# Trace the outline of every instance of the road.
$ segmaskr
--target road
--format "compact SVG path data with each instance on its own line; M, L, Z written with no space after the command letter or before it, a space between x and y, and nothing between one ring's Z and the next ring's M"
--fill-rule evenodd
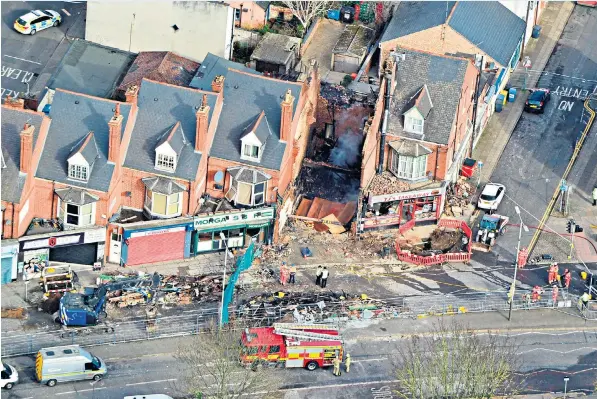
M8 1L2 3L1 13L2 19L1 34L2 42L1 93L2 102L7 96L22 97L28 93L32 95L37 95L39 90L33 87L40 76L47 81L57 65L57 62L48 63L56 51L60 48L59 60L68 47L68 43L64 40L67 36L84 38L84 22L86 6L85 2L36 2ZM33 9L49 9L59 12L63 18L63 23L58 27L54 27L38 32L34 36L19 34L13 27L14 22L17 18Z
M542 115L523 113L502 155L490 180L505 185L507 198L500 204L499 213L509 216L513 223L518 223L519 218L515 212L515 204L521 209L523 222L530 226L538 225L569 161L578 138L584 128L583 100L597 88L597 68L595 52L595 37L597 37L597 9L576 6L550 58L536 86L550 89L552 93L551 101ZM517 232L508 234L498 240L494 253L504 260L515 260L518 236ZM534 233L533 228L528 233L522 232L522 247L528 245Z
M57 398L79 398L114 399L128 395L162 393L175 397L182 393L184 376L174 356L179 346L190 341L191 337L162 339L157 342L142 342L124 345L92 347L91 352L105 360L110 370L105 379L93 385L86 381L60 384L53 388L42 386L34 381L34 357L19 357L4 360L15 366L22 377L21 383L15 386L12 391L4 391L1 398L37 398L51 395ZM345 373L340 377L334 377L329 369L311 372L302 369L272 370L282 378L281 392L293 393L287 397L321 399L344 398L390 399L397 396L391 392L398 386L392 366L397 349L409 338L407 334L403 338L377 339L372 330L391 332L400 330L403 321L394 320L372 325L347 332L346 346L354 361L349 374ZM522 363L519 377L524 379L523 392L557 392L563 389L563 376L570 376L569 391L589 392L597 375L597 327L579 327L577 321L574 326L550 329L528 328L533 331L519 331L512 334L518 345ZM431 324L427 321L420 321L420 331L425 331ZM491 317L500 318L494 322L503 323L502 316L495 313ZM561 317L554 313L549 317ZM262 392L258 397L264 397Z

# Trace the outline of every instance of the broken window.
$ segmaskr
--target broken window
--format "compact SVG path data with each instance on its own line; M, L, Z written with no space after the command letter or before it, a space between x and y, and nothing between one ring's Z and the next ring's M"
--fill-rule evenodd
M267 182L256 183L254 184L236 181L234 178L231 178L231 183L230 188L225 197L227 200L235 202L237 204L248 206L257 206L265 203L266 196Z

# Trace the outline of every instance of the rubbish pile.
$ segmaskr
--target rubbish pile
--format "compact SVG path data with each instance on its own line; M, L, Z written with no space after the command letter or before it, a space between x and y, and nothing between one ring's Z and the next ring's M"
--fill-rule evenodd
M299 220L303 220L308 227L313 228L319 232L324 232L328 231L333 234L341 234L347 230L342 226L349 224L353 217L356 211L357 205L356 201L352 201L347 203L342 203L330 201L316 196L314 199L303 198L300 203L295 214L291 217Z
M432 231L428 238L423 239L418 242L414 242L411 240L404 240L400 242L401 251L409 252L416 255L425 256L435 255L445 253L459 253L463 251L463 246L465 242L468 243L467 238L461 230L446 229L445 227L439 227Z
M465 177L460 176L457 182L449 187L447 193L447 198L444 210L445 215L458 217L463 215L466 208L471 206L472 197L475 192L475 187L471 184L467 182Z
M410 185L404 181L397 179L390 171L385 171L380 174L373 177L369 186L369 190L372 194L377 195L390 194L405 191L410 189Z

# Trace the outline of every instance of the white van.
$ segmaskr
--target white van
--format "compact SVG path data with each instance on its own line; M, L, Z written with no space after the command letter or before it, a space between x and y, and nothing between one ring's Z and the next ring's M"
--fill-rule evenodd
M107 372L107 366L102 360L76 345L42 348L36 356L36 377L38 381L51 387L55 386L57 382L77 381L87 379L100 380Z
M10 389L18 382L19 378L18 373L14 367L10 365L6 364L2 362L1 376L1 382L0 384L1 388Z

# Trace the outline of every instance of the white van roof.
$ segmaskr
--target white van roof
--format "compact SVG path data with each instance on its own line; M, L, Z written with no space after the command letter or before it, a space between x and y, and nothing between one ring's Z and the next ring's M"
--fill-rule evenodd
M82 356L89 356L88 352L81 348L77 345L71 345L67 346L61 346L45 348L40 349L39 353L41 354L44 359L51 359L66 358Z
M150 394L149 395L145 395L127 396L123 398L125 399L173 399L173 398L167 395L163 394Z

